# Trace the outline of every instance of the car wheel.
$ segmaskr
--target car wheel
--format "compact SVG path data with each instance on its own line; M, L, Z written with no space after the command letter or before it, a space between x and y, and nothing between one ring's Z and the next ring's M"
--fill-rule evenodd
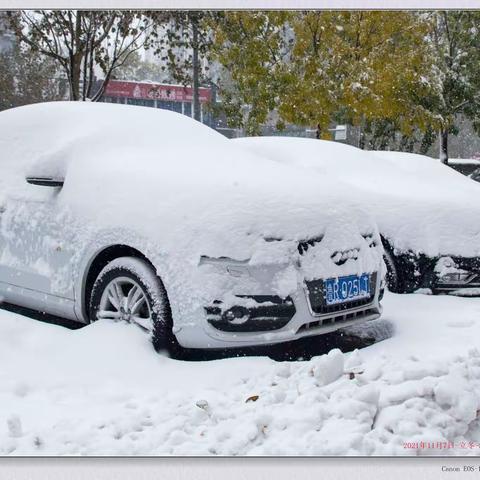
M402 293L403 291L400 275L395 262L393 256L390 252L385 249L384 252L384 260L387 268L386 281L388 290L394 293Z
M100 273L95 281L90 295L89 314L90 321L107 319L135 324L150 335L155 350L170 350L178 345L172 331L172 321L170 307L165 289L161 281L150 264L144 260L133 257L120 257L107 264Z

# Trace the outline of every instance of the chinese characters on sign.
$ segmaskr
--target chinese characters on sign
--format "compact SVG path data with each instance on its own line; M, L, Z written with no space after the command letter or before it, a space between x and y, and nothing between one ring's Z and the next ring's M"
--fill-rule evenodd
M126 81L110 80L105 91L105 96L155 100L155 99L182 102L191 102L193 98L193 91L191 87L186 87L179 85L173 85L135 82ZM208 88L199 88L199 99L201 103L208 103L211 99L211 90Z

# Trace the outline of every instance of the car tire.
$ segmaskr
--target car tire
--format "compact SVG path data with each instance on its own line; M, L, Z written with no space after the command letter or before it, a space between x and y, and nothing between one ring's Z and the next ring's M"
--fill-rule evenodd
M398 269L393 256L386 248L384 251L384 259L387 269L386 279L387 287L390 292L397 293L404 293L403 283Z
M166 291L161 280L156 274L152 266L145 260L133 257L120 257L107 264L99 274L92 288L89 305L89 317L91 322L101 319L108 319L136 324L151 335L151 341L156 351L166 350L170 353L180 348L172 331L172 319L170 307Z

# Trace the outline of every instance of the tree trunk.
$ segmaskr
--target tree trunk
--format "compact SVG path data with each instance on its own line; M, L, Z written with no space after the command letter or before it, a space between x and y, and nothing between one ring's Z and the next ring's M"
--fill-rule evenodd
M444 129L442 129L439 133L439 137L440 143L439 147L440 161L445 164L448 164L448 131Z
M74 101L80 100L80 88L81 70L81 66L77 55L72 55L71 57L70 70L71 68L70 77L71 77L70 86L71 90L70 95L70 99Z
M365 140L366 140L364 131L362 125L359 125L359 131L358 148L359 148L363 150L365 149Z
M194 119L200 121L201 119L200 109L199 92L199 80L200 72L199 55L198 32L198 20L195 14L192 18L192 32L193 62L193 115Z
M81 100L80 86L81 82L81 67L84 55L81 49L81 38L82 22L83 16L82 12L78 11L76 17L75 22L74 37L72 40L72 51L70 54L71 82L71 99L75 101Z

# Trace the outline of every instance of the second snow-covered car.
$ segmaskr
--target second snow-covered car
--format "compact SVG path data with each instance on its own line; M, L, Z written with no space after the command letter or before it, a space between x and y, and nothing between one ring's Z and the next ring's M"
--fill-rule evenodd
M385 249L385 259L388 270L387 279L390 290L400 293L411 292L420 289L429 289L435 293L453 293L461 295L480 295L480 185L434 159L426 156L400 152L369 152L347 145L329 141L301 138L279 137L252 137L233 140L251 152L268 157L284 165L288 165L317 175L320 193L325 182L346 183L359 192L358 203L370 208L378 224Z
M0 113L0 295L5 302L61 316L84 323L102 319L133 322L150 332L157 348L174 344L191 348L220 348L279 343L326 332L380 316L383 272L382 251L378 229L370 216L349 200L351 188L324 184L319 195L317 179L246 151L209 128L177 113L141 107L71 102L59 102L17 108Z

